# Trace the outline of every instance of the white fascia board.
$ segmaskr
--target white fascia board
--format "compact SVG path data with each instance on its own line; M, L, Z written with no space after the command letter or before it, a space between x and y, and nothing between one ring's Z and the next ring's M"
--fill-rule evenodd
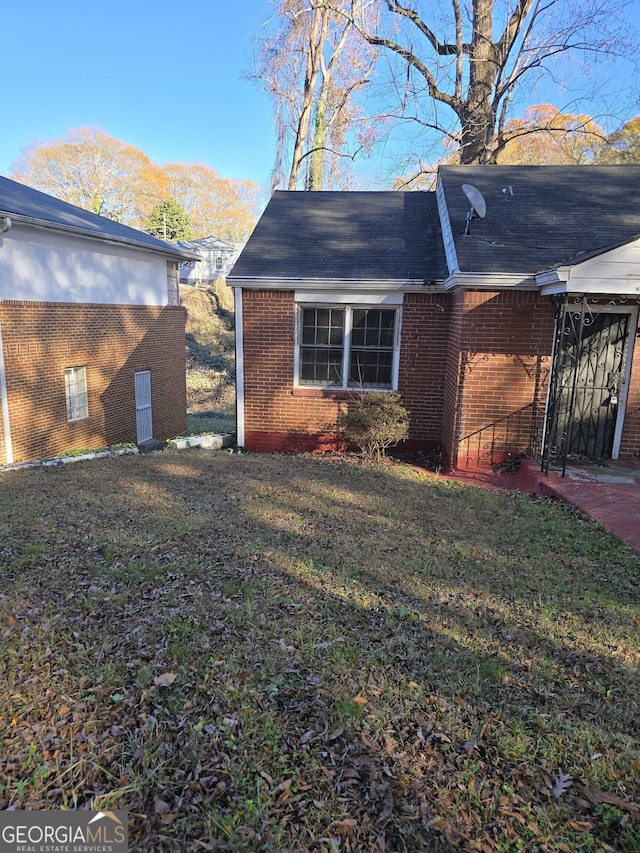
M402 305L404 293L398 291L390 292L382 292L378 291L374 293L369 292L349 290L333 291L317 291L295 290L294 301L298 303L316 303L382 305Z
M448 291L464 289L495 290L511 289L528 290L538 290L538 285L534 275L526 274L476 273L456 272L450 275L444 282L444 289Z
M60 234L71 235L109 244L122 245L132 249L159 254L173 261L188 260L199 260L199 255L193 252L188 252L179 250L173 251L139 242L133 239L96 233L72 226L66 226L16 214L7 214L14 224L19 224Z
M234 276L227 276L227 282L232 287L240 287L244 289L263 289L306 291L316 290L324 292L329 291L370 291L427 292L440 292L444 289L441 282L433 283L415 279L393 280L363 280L341 279L307 279L246 278Z
M536 284L541 287L554 286L565 286L570 277L571 271L569 267L565 266L543 271L535 275Z
M451 225L443 187L439 175L438 175L436 187L436 198L441 227L441 231L446 260L450 275L459 272L459 266L453 233Z

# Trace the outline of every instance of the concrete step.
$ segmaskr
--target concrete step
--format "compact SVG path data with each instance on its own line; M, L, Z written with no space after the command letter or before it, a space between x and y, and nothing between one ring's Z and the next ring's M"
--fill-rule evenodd
M146 453L164 449L165 443L155 438L152 438L137 444L138 448L141 453Z

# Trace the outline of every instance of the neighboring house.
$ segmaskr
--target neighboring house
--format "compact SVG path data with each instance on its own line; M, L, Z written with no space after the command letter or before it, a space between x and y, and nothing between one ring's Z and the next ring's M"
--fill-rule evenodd
M187 259L181 263L179 274L180 283L192 285L210 283L226 277L233 266L245 244L228 242L213 236L190 241L177 241L174 245L191 254L198 257L198 259Z
M178 265L192 254L146 234L81 209L0 176L0 450L0 464L47 458L70 449L90 449L117 443L164 439L186 431L184 309L179 306Z
M359 389L398 389L411 415L411 429L405 450L441 447L447 463L454 468L494 464L529 450L548 466L574 457L615 458L640 454L640 352L634 361L640 294L640 166L598 167L440 167L436 193L276 192L227 280L235 288L237 331L238 443L254 450L316 449L333 445L331 425ZM478 218L461 185L475 186L486 204L486 217Z

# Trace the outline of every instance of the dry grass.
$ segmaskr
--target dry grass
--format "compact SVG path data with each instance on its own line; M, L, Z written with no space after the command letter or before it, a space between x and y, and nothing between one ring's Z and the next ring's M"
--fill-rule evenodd
M216 417L223 420L224 431L232 431L235 427L235 368L233 295L231 289L221 280L208 288L181 287L181 301L187 312L186 330L187 340L187 401L188 413L199 418ZM194 421L190 418L190 431L195 433ZM205 431L216 427L208 424Z
M396 463L369 469L341 457L210 454L194 450L0 475L0 673L3 701L0 711L0 800L15 808L114 807L129 809L133 851L263 850L268 851L638 851L640 847L638 560L626 546L568 507L434 481Z

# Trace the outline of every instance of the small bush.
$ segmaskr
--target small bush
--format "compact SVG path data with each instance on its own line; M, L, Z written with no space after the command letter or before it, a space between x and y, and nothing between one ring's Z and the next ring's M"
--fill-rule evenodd
M337 429L346 442L359 448L366 459L379 462L387 449L408 438L409 424L409 416L399 393L373 392L362 392L349 407L347 411L339 414L337 421Z

